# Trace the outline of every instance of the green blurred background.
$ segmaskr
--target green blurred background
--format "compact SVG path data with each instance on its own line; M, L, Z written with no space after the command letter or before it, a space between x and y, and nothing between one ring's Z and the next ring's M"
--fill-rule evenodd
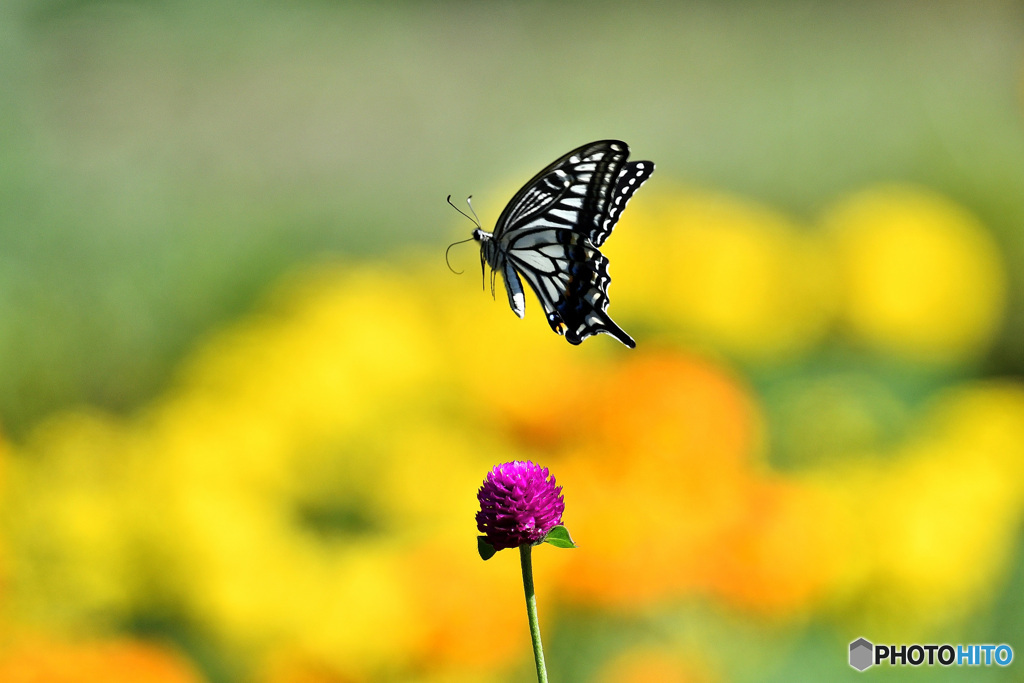
M935 543L914 562L947 567L959 609L942 613L942 600L914 603L925 617L908 624L865 603L872 594L899 615L905 595L878 569L874 581L819 577L814 591L763 604L700 581L665 586L637 611L595 592L560 598L566 586L553 577L550 660L554 680L852 680L844 647L871 625L892 642L1022 642L1024 577L1021 377L1024 352L1024 12L1016 2L401 3L168 1L116 2L11 0L0 5L0 422L5 441L4 666L55 680L172 680L288 682L530 680L527 641L518 639L489 658L463 657L440 636L411 635L390 649L346 647L347 636L315 638L343 621L368 630L416 619L392 590L394 622L368 620L354 607L319 616L275 610L244 591L219 607L190 574L214 572L200 557L240 536L292 538L259 515L242 522L223 511L200 471L220 455L214 447L190 469L175 426L222 419L238 386L264 386L266 367L286 394L306 346L287 341L307 309L334 311L341 341L372 327L366 346L393 352L364 375L336 374L354 397L346 408L325 388L322 426L291 429L258 477L226 457L217 482L237 479L246 509L283 496L301 503L302 537L328 532L330 548L268 544L240 566L282 562L279 554L312 553L258 587L304 580L303 596L346 578L348 534L375 536L373 548L432 544L429 529L408 540L367 502L383 476L377 464L338 464L354 451L392 462L389 476L400 479L409 448L431 455L464 448L469 503L487 468L504 456L541 458L574 473L577 417L556 399L535 397L506 376L527 365L557 394L581 376L630 373L632 359L603 338L572 350L547 330L531 300L523 323L478 291L471 244L452 254L468 278L446 273L442 249L471 229L443 200L472 194L486 228L520 182L562 152L593 139L617 137L659 166L611 240L613 317L668 363L708 363L755 406L747 474L810 489L852 515L861 508L842 497L875 496L876 486L851 487L885 462L929 464L918 452L948 428L949 392L982 392L968 422L994 442L990 482L1012 482L998 511L959 493L954 476L938 468L935 506L992 533L976 546ZM877 241L897 260L889 272L930 266L923 291L964 297L900 318L904 296L891 279L871 280ZM732 294L778 317L749 324L718 320L739 307L697 271L708 252L747 286ZM808 332L790 318L789 282L804 296L832 271L844 274L806 314ZM1017 662L1009 668L871 673L1015 681ZM923 217L901 242L868 231L893 221L888 208ZM775 289L731 257L741 246L770 261ZM499 402L490 418L482 406L507 386L524 391L525 409ZM890 304L855 304L861 275L887 294ZM700 233L703 215L738 229L736 243ZM130 590L82 588L89 572L133 583ZM180 503L189 522L161 528L166 494ZM766 567L790 552L782 541L762 546ZM617 461L612 442L588 437L610 467ZM225 534L179 547L210 525ZM969 556L985 570L957 583ZM362 357L339 340L337 363ZM355 425L334 433L331 409ZM381 292L356 306L344 292ZM662 422L686 432L686 411ZM512 599L510 619L525 632L525 619ZM216 562L227 586L238 568ZM492 573L498 559L465 570ZM976 463L973 444L955 452ZM758 304L766 290L786 300ZM261 424L287 422L272 410ZM137 515L153 521L126 532Z

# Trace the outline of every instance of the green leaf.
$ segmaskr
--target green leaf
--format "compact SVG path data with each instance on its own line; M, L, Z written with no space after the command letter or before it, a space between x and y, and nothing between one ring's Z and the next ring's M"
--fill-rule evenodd
M495 555L496 551L492 545L486 540L486 536L478 536L478 551L482 559L485 561L489 559Z
M563 525L559 525L552 528L542 540L542 542L547 543L559 548L576 548L577 546L573 540L567 528Z

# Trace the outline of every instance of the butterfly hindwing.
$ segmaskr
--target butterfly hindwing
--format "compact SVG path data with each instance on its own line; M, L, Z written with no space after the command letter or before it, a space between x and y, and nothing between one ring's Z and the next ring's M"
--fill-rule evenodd
M542 304L549 324L556 333L563 334L570 343L578 344L589 336L603 332L610 334L630 348L635 348L635 341L617 325L605 312L609 303L607 288L610 281L607 268L608 261L587 237L565 227L524 231L512 241L506 254L508 261L526 280Z

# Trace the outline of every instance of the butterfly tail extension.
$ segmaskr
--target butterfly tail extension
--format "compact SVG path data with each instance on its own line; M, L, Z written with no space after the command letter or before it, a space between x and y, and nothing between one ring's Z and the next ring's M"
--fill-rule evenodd
M566 340L573 344L578 344L588 337L601 333L609 334L629 348L635 348L635 341L609 317L606 311L609 302L607 292L610 281L607 272L607 261L599 254L590 260L576 263L573 268L574 277L571 281L565 297L556 304L559 316L566 324Z
M598 314L595 316L600 318L600 322L592 322L586 326L578 329L565 328L564 336L572 345L579 345L587 337L602 333L610 335L632 350L636 345L634 339L605 314Z
M636 346L636 343L633 338L629 335L616 324L609 319L608 322L610 326L606 332L615 338L627 347L633 350Z

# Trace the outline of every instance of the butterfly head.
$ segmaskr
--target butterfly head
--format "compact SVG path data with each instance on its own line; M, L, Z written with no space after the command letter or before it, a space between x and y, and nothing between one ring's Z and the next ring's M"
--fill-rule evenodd
M486 267L489 263L492 268L492 297L494 292L494 281L495 269L494 259L496 258L492 233L487 232L478 227L472 231L472 239L480 243L481 247L480 256L482 280L486 289Z

